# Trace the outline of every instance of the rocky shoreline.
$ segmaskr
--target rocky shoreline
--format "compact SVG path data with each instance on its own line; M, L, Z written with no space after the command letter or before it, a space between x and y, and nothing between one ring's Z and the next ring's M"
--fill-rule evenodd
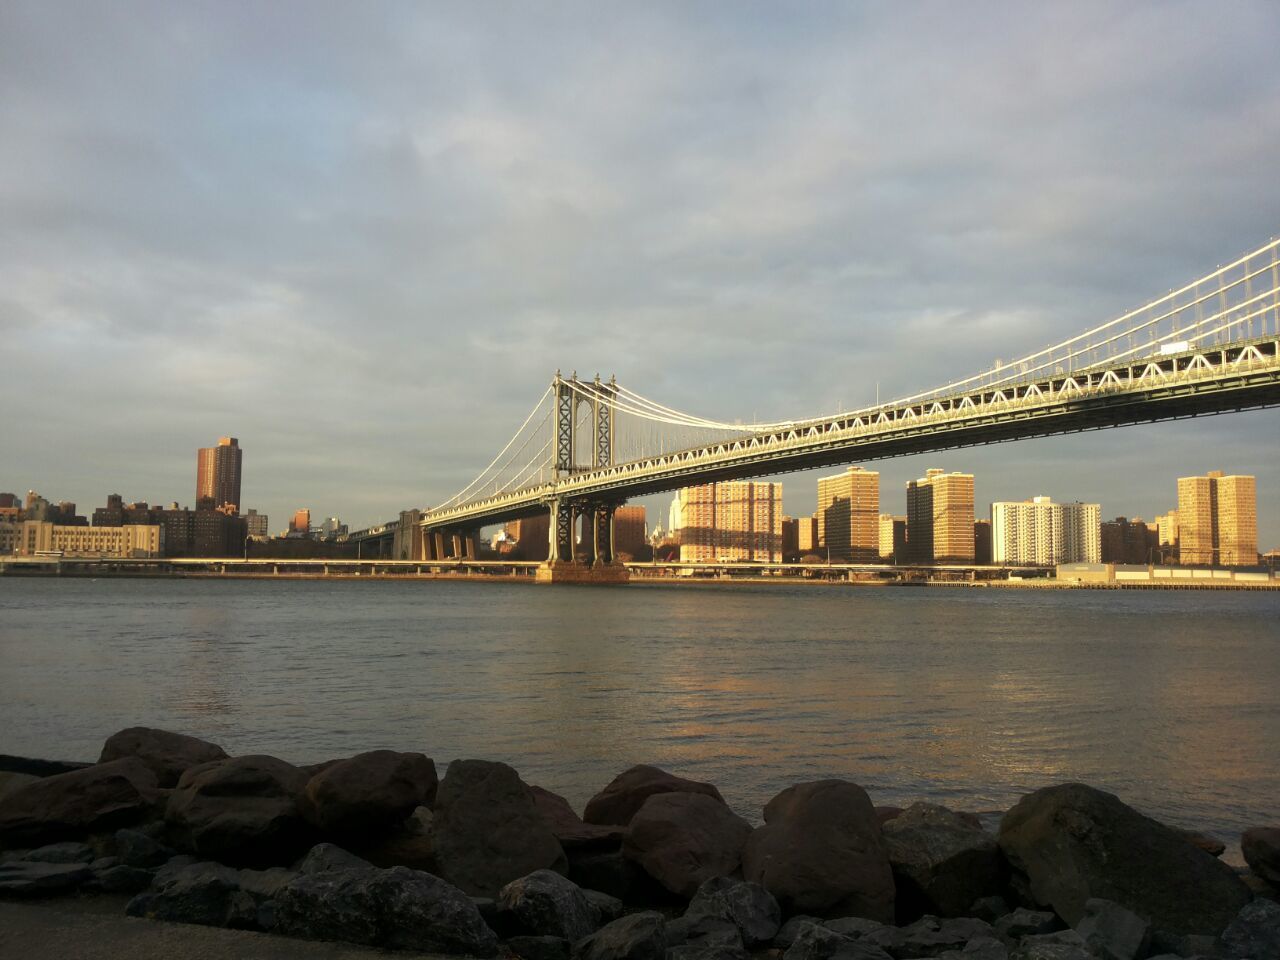
M1159 824L1110 794L1082 784L1061 784L1030 793L1004 814L997 832L986 831L974 815L921 802L907 808L875 807L859 785L836 779L795 784L767 802L759 827L734 814L715 787L644 765L621 772L588 802L581 816L560 796L525 782L505 763L454 760L441 780L427 755L379 750L303 767L264 755L230 757L216 744L166 731L132 727L108 737L97 763L81 765L0 757L0 897L52 897L107 892L130 894L128 915L407 950L529 960L842 960L1140 960L1181 957L1278 960L1280 953L1280 825L1252 828L1241 837L1247 872L1221 862L1222 842Z

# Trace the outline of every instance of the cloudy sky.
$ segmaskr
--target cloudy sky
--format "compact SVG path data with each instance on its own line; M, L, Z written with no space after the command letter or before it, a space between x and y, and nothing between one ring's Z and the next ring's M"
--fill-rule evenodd
M0 488L99 506L110 492L153 502L193 500L196 448L231 433L245 449L244 504L269 513L275 530L298 505L360 525L452 495L503 445L557 369L606 374L672 406L723 419L801 417L923 389L1090 327L1265 243L1280 230L1280 6L1274 3L832 4L28 3L0 3ZM1280 412L1266 411L881 463L883 507L901 511L904 483L932 464L976 473L979 504L1040 494L1102 502L1104 515L1151 516L1174 505L1174 478L1215 468L1258 475L1262 548L1280 546ZM786 478L789 512L813 509L813 475Z

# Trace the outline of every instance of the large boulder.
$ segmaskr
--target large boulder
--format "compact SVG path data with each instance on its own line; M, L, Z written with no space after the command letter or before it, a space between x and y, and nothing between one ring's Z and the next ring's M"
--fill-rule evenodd
M274 929L277 933L314 939L337 940L415 951L490 957L497 953L498 941L471 898L436 876L402 866L381 870L358 870L305 874L295 877L277 893L274 902Z
M743 877L761 885L779 901L784 913L808 913L823 917L861 916L891 924L894 918L894 882L878 819L866 792L857 785L840 779L802 783L786 789L768 803L764 810L765 824L753 831L743 851Z
M0 770L0 801L9 794L28 784L36 782L40 777L30 774Z
M1096 898L1086 901L1084 915L1074 928L1092 953L1103 960L1136 960L1147 955L1150 933L1150 923L1145 919L1113 902Z
M1190 843L1170 828L1132 809L1113 795L1083 784L1071 783L1041 789L1023 797L1002 819L999 845L1013 867L1028 878L1031 895L1072 925L1082 920L1089 898L1109 899L1150 920L1156 928L1183 934L1217 934L1252 896L1230 867Z
M403 753L387 750L375 750L333 763L311 777L305 787L302 809L308 821L325 834L341 839L360 839L388 834L414 812L417 806L434 804L437 787L437 775L433 760L419 753Z
M98 762L103 763L127 757L137 757L151 769L161 787L174 787L183 773L192 766L227 758L225 751L219 746L197 738L162 730L143 727L131 727L113 734L105 742Z
M973 903L983 897L997 894L1002 888L1002 859L996 838L959 814L934 804L916 803L897 816L884 822L882 830L896 884L897 910L900 918L910 920L922 913L953 917L967 916Z
M566 874L567 862L561 845L539 815L528 788L513 768L501 763L478 760L458 760L451 763L438 791L433 825L435 858L444 877L471 895L491 897L511 881L543 868Z
M308 779L303 771L277 758L257 754L206 763L186 770L169 799L165 815L173 834L184 846L199 855L238 866L269 866L292 862L315 841L312 829L303 818L298 804Z
M1257 827L1246 830L1241 836L1241 846L1243 855L1253 873L1274 886L1280 887L1280 827Z
M126 913L131 916L212 926L251 926L256 910L252 898L240 890L240 875L236 870L218 863L198 862L157 876L153 889L139 894L126 906Z
M40 779L21 786L0 800L0 846L19 847L78 837L90 832L109 830L138 821L151 814L158 800L156 776L139 758L126 758Z
M651 795L666 793L690 793L706 795L723 803L723 799L716 787L711 784L685 779L649 765L636 765L619 775L587 803L583 816L584 821L591 824L608 824L626 826Z
M527 935L560 937L570 941L577 941L591 934L596 928L596 911L582 890L570 880L551 870L540 870L512 881L502 888L497 899L497 910L514 928Z
M82 862L60 863L41 861L11 861L0 864L0 895L41 897L73 890L91 880L94 875L88 864Z
M1220 940L1221 952L1233 960L1256 960L1280 957L1280 904L1264 898L1258 898L1245 906L1222 933Z
M735 814L720 800L699 793L662 793L651 795L631 820L623 846L624 855L640 864L645 871L671 892L685 898L691 898L705 880L733 874L740 866L742 849L752 832L751 824Z
M579 817L565 798L534 784L529 788L539 814L567 852L574 848L616 846L626 834L626 828L618 825L603 825L586 823Z
M758 884L724 877L715 877L705 881L697 890L685 913L685 917L692 921L708 918L732 923L738 930L744 944L750 948L773 940L780 930L781 912L776 899Z
M572 955L575 960L665 960L666 950L666 936L664 919L660 913L650 911L632 914L609 923L590 936L574 944Z

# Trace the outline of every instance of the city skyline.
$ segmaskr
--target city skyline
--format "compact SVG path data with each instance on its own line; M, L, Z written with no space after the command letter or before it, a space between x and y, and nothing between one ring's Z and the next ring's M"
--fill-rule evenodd
M341 11L150 6L145 34L106 12L10 4L0 14L0 79L8 94L0 134L9 148L0 170L0 321L10 362L0 399L15 424L6 437L7 485L90 504L113 492L155 503L186 499L191 445L233 433L252 454L242 499L270 517L286 518L302 505L360 526L438 502L470 480L557 368L609 372L676 407L714 418L791 418L913 393L1103 321L1266 240L1280 225L1269 160L1280 145L1280 68L1270 51L1280 11L1257 2L1221 18L1205 7L1156 4L1012 10L982 5L938 12L757 10L754 16L656 6L589 23L563 9L510 13L509 32L468 13L391 5L377 21ZM955 468L1001 479L980 496L1015 500L1032 490L1150 519L1173 504L1149 479L1225 470L1259 476L1260 547L1280 545L1280 457L1270 411L965 451ZM924 459L873 464L889 489L923 473Z

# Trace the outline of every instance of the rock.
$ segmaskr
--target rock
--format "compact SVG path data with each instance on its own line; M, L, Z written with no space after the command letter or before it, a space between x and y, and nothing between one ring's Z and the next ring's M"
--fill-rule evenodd
M165 816L174 834L184 846L199 855L237 866L268 866L291 862L310 846L314 838L312 828L303 820L298 803L307 781L304 773L286 762L269 756L249 755L192 766L181 777L167 804Z
M149 870L124 864L117 864L101 870L95 870L92 883L94 887L105 892L136 894L151 886L154 874Z
M1179 933L1212 933L1221 930L1250 898L1247 889L1230 867L1201 850L1167 827L1135 811L1110 794L1081 784L1065 784L1038 790L1022 798L1002 819L999 845L1014 868L1027 876L1033 896L1040 903L1050 905L1068 924L1080 921L1086 901L1094 897L1113 901L1149 919L1156 926Z
M364 870L376 869L373 864L331 843L320 843L311 848L298 865L297 871L302 874L315 874L339 871Z
M1024 937L1050 933L1059 928L1060 922L1054 913L1047 911L1035 911L1025 908L1020 908L997 919L994 926L997 937L1008 944L1016 944Z
M0 753L0 772L28 775L37 778L45 778L86 768L92 765L84 762L57 761L35 758L19 757Z
M1241 836L1241 846L1243 855L1253 873L1275 886L1280 886L1280 827L1256 827L1246 830Z
M36 775L0 770L0 801L9 794L28 784L35 782L40 779Z
M691 793L705 795L723 803L723 797L713 785L683 778L649 765L636 765L619 775L587 803L582 819L587 823L594 824L626 826L651 795L668 793Z
M569 860L569 878L582 888L599 890L629 903L645 903L670 896L665 890L644 872L640 866L623 855L620 849L602 852L584 852L577 849Z
M846 917L826 921L822 924L829 929L853 939L860 939L868 934L885 926L883 923L865 918L853 917Z
M571 948L569 941L563 938L554 936L540 936L519 935L507 938L505 942L506 948L522 960L569 960Z
M783 956L784 960L829 960L840 950L855 943L854 939L817 924L806 924L798 928Z
M90 832L108 830L137 821L150 814L157 799L155 775L140 759L129 758L82 768L75 771L39 779L18 788L0 800L0 845L18 846L78 838Z
M750 824L735 814L720 800L702 794L671 792L651 795L631 820L623 848L624 855L638 863L652 877L673 893L684 898L692 897L705 880L729 875L739 868L743 846L752 832Z
M871 931L864 935L861 942L881 947L897 957L923 958L939 956L947 952L962 950L969 941L976 938L992 938L994 932L990 926L982 921L971 918L950 918L942 919L932 916L926 916L903 928L882 927Z
M375 750L336 762L310 778L305 787L301 808L308 821L325 835L343 839L362 839L385 834L405 820L420 805L430 806L434 803L438 783L434 761L419 753L403 753L387 750Z
M972 823L971 819L934 804L917 803L882 825L882 831L896 885L897 912L900 919L909 919L924 913L953 917L965 916L976 899L998 893L1003 887L1002 860L996 838Z
M597 890L583 889L582 892L594 909L597 920L597 926L617 919L623 915L625 911L624 902L618 898Z
M629 915L609 923L590 936L579 941L573 946L572 953L573 960L665 960L666 947L665 934L665 924L661 914L651 911Z
M724 928L692 939L668 951L668 960L746 960L747 952L736 928L731 924L724 924L720 921L715 921Z
M1088 946L1081 935L1075 929L1063 929L1051 933L1024 937L1020 945L1052 944L1065 945L1088 950Z
M272 899L290 882L297 876L298 872L282 868L269 868L264 870L243 869L238 872L238 881L240 889L261 901Z
M1149 938L1150 926L1149 922L1116 903L1101 899L1094 898L1086 901L1084 915L1074 927L1092 953L1103 960L1137 960L1145 954Z
M1085 947L1055 943L1028 943L1015 948L1009 955L1009 960L1095 960Z
M873 807L878 821L883 825L899 816L904 812L904 808L892 805L881 805Z
M135 868L157 868L167 862L175 855L175 851L141 831L126 828L117 831L114 837L117 853L122 863Z
M190 855L182 854L173 857L155 872L155 882L158 887L182 870L191 865L202 862L197 858Z
M88 844L72 841L65 841L60 843L46 845L29 851L22 859L29 861L65 864L78 863L86 864L94 861L96 856L92 848Z
M276 894L274 913L274 930L287 935L379 945L391 948L490 957L497 952L497 939L470 898L457 888L430 874L400 866L382 870L358 870L298 875Z
M1010 912L1010 907L1003 897L998 895L992 895L977 899L969 908L967 915L981 919L993 925L997 920Z
M938 960L1007 960L1008 954L1008 949L1000 940L990 937L978 937L969 941L962 950L954 950L940 954Z
M765 824L750 834L743 852L743 878L760 884L777 898L784 912L810 913L825 917L860 916L888 923L894 920L894 882L879 824L865 791L855 784L836 779L799 784L783 791L764 808Z
M536 936L551 936L576 941L590 935L596 928L596 912L588 898L574 883L554 871L540 870L512 881L502 888L497 899L499 914L506 914L515 927L525 934Z
M432 811L421 805L408 817L385 834L374 838L367 838L356 846L360 855L377 867L405 866L430 873L436 873L439 869L435 858Z
M10 861L0 864L0 894L15 896L48 896L72 890L93 879L93 873L86 863L57 863L41 861Z
M566 874L567 862L560 844L538 814L527 786L512 768L504 764L479 760L458 760L451 763L438 792L434 822L435 856L444 877L468 893L490 897L511 881L543 868Z
M1240 910L1222 933L1219 944L1226 957L1254 960L1260 960L1280 957L1280 904L1261 898L1253 901Z
M227 755L221 747L197 738L161 730L143 727L132 727L118 732L106 740L99 759L100 764L128 757L137 757L151 769L160 787L174 787L186 769L208 762L226 759Z
M737 930L745 946L754 947L774 940L780 930L781 910L775 898L757 884L725 877L714 877L703 882L696 891L685 913L688 919L710 918L730 922Z
M239 876L236 870L218 863L198 862L156 877L154 888L135 897L126 907L126 915L211 926L226 926L238 910Z
M1182 828L1172 827L1171 829L1193 845L1215 857L1221 857L1226 848L1224 843L1217 838L1201 832Z
M788 919L779 929L772 942L773 946L784 950L792 945L799 934L808 926L824 926L823 921L819 918L807 915L797 915Z
M539 814L566 851L581 847L604 846L620 843L626 832L626 827L615 825L588 824L579 818L565 798L535 785L529 788Z

